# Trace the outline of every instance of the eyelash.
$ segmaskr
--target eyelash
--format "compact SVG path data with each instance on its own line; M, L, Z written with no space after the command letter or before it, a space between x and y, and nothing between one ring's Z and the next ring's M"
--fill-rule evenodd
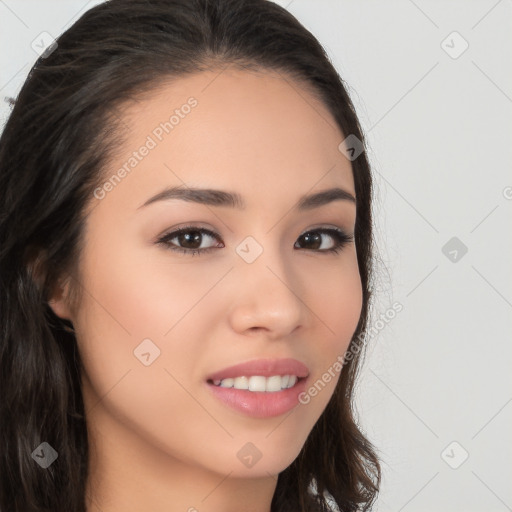
M166 249L190 255L199 255L207 253L218 248L212 247L201 249L185 249L170 243L169 241L184 233L195 232L199 232L207 235L215 239L221 239L218 234L208 229L195 226L186 226L177 230L167 234L157 240L156 244L162 244ZM301 237L307 234L316 233L325 233L332 237L336 242L334 248L321 250L309 249L321 253L329 253L338 254L345 245L354 240L353 236L347 234L339 228L319 228L301 233Z

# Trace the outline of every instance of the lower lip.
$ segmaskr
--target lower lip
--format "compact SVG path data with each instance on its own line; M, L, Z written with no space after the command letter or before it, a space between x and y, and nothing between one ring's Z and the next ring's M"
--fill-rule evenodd
M305 390L307 378L300 378L293 387L274 392L254 392L247 390L241 390L233 388L224 388L207 382L206 384L216 398L233 409L255 418L268 418L281 415L291 410L299 403L298 396Z

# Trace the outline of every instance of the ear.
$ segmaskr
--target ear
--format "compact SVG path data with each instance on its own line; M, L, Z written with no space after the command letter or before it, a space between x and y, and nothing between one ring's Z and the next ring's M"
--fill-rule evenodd
M67 299L69 293L70 281L70 276L60 278L49 294L48 300L48 304L56 315L63 319L71 320L71 313ZM25 250L25 260L30 273L34 282L40 290L43 288L46 276L47 260L45 251L36 247L30 246Z
M48 300L48 304L55 314L59 317L63 319L72 320L70 308L68 303L70 280L69 278L64 280L60 279L54 287L54 288L51 292Z

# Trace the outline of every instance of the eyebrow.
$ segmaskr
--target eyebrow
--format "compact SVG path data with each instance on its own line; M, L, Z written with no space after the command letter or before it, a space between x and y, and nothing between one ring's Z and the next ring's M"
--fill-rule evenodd
M218 206L234 208L244 210L246 205L241 195L237 193L212 189L169 187L151 197L136 209L140 209L156 202L176 199L191 202L212 206ZM356 198L349 192L339 187L335 187L312 194L302 196L294 208L299 211L308 211L328 204L335 201L348 201L356 205Z

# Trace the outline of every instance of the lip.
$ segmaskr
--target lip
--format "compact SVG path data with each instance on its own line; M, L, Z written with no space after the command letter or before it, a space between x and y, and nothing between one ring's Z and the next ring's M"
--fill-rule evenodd
M309 374L309 370L307 366L296 359L289 358L283 359L262 359L254 360L228 367L218 371L210 375L206 378L207 381L220 380L228 378L233 378L243 376L261 376L268 377L276 375L295 375L300 378L306 378Z
M305 377L298 379L293 387L274 392L254 392L247 390L241 390L233 388L225 388L206 382L205 384L215 398L232 409L251 417L261 419L279 416L288 412L299 404L299 395L305 391L309 378Z

